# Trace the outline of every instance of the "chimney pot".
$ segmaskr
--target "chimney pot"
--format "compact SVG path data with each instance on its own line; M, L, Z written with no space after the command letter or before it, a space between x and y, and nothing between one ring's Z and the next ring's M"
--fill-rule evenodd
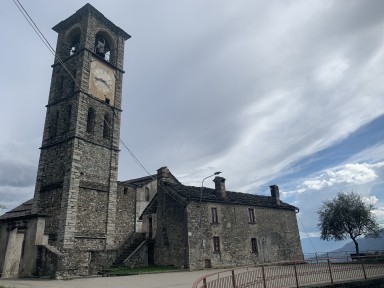
M166 181L169 177L169 173L170 175L169 168L168 170L167 166L166 166L159 168L157 171L157 177L159 180Z
M280 206L281 202L280 204L280 200L279 187L276 185L272 185L270 186L271 196L274 202L277 206Z
M222 177L216 176L213 181L215 182L215 188L217 195L221 198L226 198L225 179L226 181L226 179Z

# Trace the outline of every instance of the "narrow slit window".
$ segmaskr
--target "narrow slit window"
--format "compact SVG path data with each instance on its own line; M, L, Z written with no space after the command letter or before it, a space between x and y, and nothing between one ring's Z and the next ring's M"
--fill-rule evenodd
M150 199L149 188L147 187L145 187L145 201L147 201L147 203Z
M218 219L217 208L211 208L211 223L218 223Z
M55 137L57 134L58 127L59 121L59 111L56 111L55 115L54 115L52 123L50 129L50 135L51 137Z
M110 116L109 114L105 114L104 117L103 134L103 138L108 139L110 138L111 125Z
M214 252L219 252L220 250L220 240L218 236L214 236L216 237L213 237L213 240Z
M256 238L251 238L251 249L252 253L258 253L258 249L257 240Z
M252 208L248 208L249 219L249 223L255 223L255 218L254 209Z
M67 107L65 123L65 132L68 132L70 129L71 119L72 109L71 105L68 105Z
M62 76L60 76L58 86L58 94L59 98L63 98L62 97L64 94L64 77Z
M93 134L94 132L95 116L95 110L91 107L88 108L87 123L87 133Z

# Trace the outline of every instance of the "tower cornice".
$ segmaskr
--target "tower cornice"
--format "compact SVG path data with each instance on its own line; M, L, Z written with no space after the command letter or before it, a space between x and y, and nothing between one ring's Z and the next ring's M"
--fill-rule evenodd
M92 13L94 14L105 24L112 30L116 33L122 36L123 36L124 40L128 40L131 36L108 19L100 12L90 4L88 3L78 10L72 15L59 23L52 28L55 32L59 33L64 30L65 30L74 24L78 22L85 16Z

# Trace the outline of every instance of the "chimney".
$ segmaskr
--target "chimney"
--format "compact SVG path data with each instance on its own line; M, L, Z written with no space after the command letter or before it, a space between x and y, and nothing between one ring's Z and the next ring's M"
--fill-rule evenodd
M271 196L274 202L277 206L280 206L280 200L279 187L276 185L272 185L270 186Z
M168 170L167 166L166 166L159 168L157 171L157 179L161 181L168 181L170 172L169 173L169 168Z
M226 198L225 179L226 181L226 179L222 177L216 176L213 181L215 182L215 186L216 194L221 198Z

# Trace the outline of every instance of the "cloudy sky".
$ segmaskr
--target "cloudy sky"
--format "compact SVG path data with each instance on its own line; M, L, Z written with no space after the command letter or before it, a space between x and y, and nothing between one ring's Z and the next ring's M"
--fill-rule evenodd
M364 0L247 1L193 0L101 1L89 1L108 18L132 36L126 43L121 138L151 174L165 164L184 184L199 186L203 178L218 170L223 172L228 190L268 195L270 184L279 184L283 200L300 208L299 224L302 237L318 235L316 211L324 200L333 198L339 191L354 191L362 194L367 202L374 204L379 222L384 223L384 1ZM0 12L1 34L1 92L0 119L2 125L0 143L0 201L10 209L33 196L34 185L50 84L52 55L29 26L12 1L3 1ZM57 34L50 28L84 5L85 1L19 0L54 47ZM146 172L137 165L121 145L119 180L145 176ZM207 180L204 185L212 187L212 182Z

